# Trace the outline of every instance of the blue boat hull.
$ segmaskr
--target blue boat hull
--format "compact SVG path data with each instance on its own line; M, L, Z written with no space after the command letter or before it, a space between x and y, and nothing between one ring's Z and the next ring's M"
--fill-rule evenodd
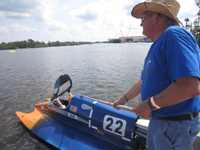
M68 150L76 150L74 149L83 150L92 150L99 149L104 150L129 149L136 150L137 145L137 141L135 140L135 136L134 129L137 127L135 126L138 116L133 113L122 110L117 110L110 106L97 102L96 100L79 95L75 95L65 109L60 109L54 106L52 102L47 102L36 104L34 105L35 111L31 113L16 112L17 115L26 127L33 133L37 136L55 147L59 149Z

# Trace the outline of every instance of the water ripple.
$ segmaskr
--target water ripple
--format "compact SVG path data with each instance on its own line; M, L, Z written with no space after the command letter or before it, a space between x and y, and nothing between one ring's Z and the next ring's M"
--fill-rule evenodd
M32 137L30 133L21 125L19 120L15 114L15 111L29 112L33 111L33 104L45 101L45 99L52 96L54 84L57 78L61 75L66 73L69 74L73 81L72 93L85 95L96 99L100 99L112 102L120 97L140 78L140 74L142 69L145 56L151 44L131 43L126 44L99 44L75 46L45 48L29 49L19 49L15 51L17 52L12 54L7 51L0 51L0 62L1 66L0 79L0 144L1 150L16 149L24 150L29 149L37 150L40 149L50 149L46 145ZM140 102L140 95L133 100L126 104L135 108Z

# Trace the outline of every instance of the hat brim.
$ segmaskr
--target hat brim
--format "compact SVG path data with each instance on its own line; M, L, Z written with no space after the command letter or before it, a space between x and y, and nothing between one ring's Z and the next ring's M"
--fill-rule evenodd
M140 3L133 7L131 14L132 16L136 18L140 18L143 17L144 13L149 11L154 12L156 12L164 15L172 19L178 23L179 22L175 16L174 16L170 10L165 7L166 6L160 3L152 2L143 2L141 3Z

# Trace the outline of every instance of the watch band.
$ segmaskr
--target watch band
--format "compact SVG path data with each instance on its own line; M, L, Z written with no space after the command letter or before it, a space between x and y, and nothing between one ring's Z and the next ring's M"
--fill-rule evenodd
M151 97L148 98L148 102L149 108L153 111L158 109L152 105L151 101Z
M153 95L150 99L152 106L157 108L158 109L162 108L156 104L154 100Z

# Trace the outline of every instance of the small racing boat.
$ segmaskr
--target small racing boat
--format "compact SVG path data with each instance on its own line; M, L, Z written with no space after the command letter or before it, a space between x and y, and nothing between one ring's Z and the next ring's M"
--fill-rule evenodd
M25 113L17 111L16 114L24 125L35 135L46 142L58 149L69 150L107 150L118 149L139 150L146 149L146 138L148 125L149 121L141 118L133 112L133 108L127 106L119 105L120 110L115 109L111 106L109 106L113 104L108 102L100 100L96 100L79 94L73 96L70 91L72 87L72 81L70 77L66 74L61 76L56 80L54 88L54 93L52 98L48 99L44 102L40 103L34 105L34 111L30 113ZM67 94L68 92L69 96L62 96Z

